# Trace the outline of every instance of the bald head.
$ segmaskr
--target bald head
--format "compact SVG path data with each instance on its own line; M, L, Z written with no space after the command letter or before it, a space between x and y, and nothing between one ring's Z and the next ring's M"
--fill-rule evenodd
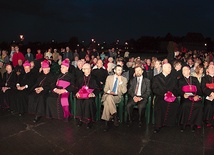
M167 63L163 64L162 74L163 73L165 75L167 75L171 73L171 64Z
M88 76L91 72L91 67L89 63L85 63L82 68L82 70L84 73L84 75Z

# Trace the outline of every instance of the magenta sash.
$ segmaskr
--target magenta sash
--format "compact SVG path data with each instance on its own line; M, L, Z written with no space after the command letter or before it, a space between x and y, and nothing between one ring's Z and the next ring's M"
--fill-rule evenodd
M86 86L82 86L82 87L78 92L80 96L79 98L84 99L88 99L89 98L89 94L93 92L94 89L90 89Z
M69 92L61 94L61 105L63 106L67 106L70 104L68 102ZM64 89L70 85L70 82L62 80L58 80L57 82L57 86L62 87Z
M197 87L194 85L187 85L182 87L182 91L186 93L196 93L197 91ZM188 99L194 102L194 97L195 95L191 96L189 96ZM196 102L202 99L200 96L199 98Z
M187 92L192 93L196 93L197 91L197 87L194 85L186 85L182 87L182 91L186 93L189 93Z
M69 107L68 109L69 104L68 100L69 96L69 92L61 94L61 98L59 99L61 99L61 103L64 113L64 118L68 118L70 116ZM69 86L70 84L70 82L62 80L58 80L56 85L63 88L63 89Z
M170 102L170 103L175 101L176 97L171 93L173 92L168 91L164 97L164 99L166 102Z
M207 82L206 87L210 89L214 89L214 83L208 83Z

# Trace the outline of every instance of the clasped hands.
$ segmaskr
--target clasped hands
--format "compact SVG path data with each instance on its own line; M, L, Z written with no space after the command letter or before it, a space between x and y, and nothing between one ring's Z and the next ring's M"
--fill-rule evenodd
M193 98L194 101L198 101L200 99L198 95L195 95ZM188 98L192 96L193 95L185 94L184 93L184 98Z
M87 96L90 98L95 97L95 94L93 93L91 93ZM76 97L79 98L80 98L80 94L78 93L76 93Z
M134 96L133 98L134 102L138 102L144 99L141 97Z
M38 94L45 89L42 88L44 87L38 87L34 89L37 94Z
M60 89L56 88L55 87L54 92L60 95L67 92L67 90L65 89Z

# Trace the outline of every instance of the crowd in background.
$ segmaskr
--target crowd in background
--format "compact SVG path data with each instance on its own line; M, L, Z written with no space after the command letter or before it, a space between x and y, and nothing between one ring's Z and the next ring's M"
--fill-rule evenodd
M91 50L83 48L80 51L76 50L71 50L68 46L64 48L58 49L49 48L43 52L39 49L37 50L35 55L31 53L31 48L27 48L26 51L19 51L19 46L11 46L11 50L2 50L0 60L0 68L1 74L0 79L1 87L5 86L5 74L7 71L6 67L9 63L12 67L13 72L15 72L16 76L16 80L19 81L22 76L25 72L23 65L27 60L30 64L31 70L34 74L35 77L38 77L41 71L41 63L45 60L49 61L50 67L50 71L53 75L57 75L61 74L60 67L65 59L69 62L69 71L73 76L74 83L77 83L78 79L84 74L82 70L85 63L90 64L91 74L96 81L100 91L102 91L105 85L106 79L109 75L114 75L114 67L118 65L123 67L122 76L126 78L128 82L128 88L129 86L129 81L135 77L135 68L138 66L142 67L143 71L143 77L149 79L152 83L155 76L161 73L163 69L162 66L169 63L172 67L171 73L175 79L179 79L183 76L182 73L182 66L188 66L190 69L190 74L198 79L198 82L201 83L202 77L208 74L207 71L208 66L214 64L213 52L207 52L194 50L190 50L183 52L176 51L169 53L167 57L162 60L158 59L155 55L150 58L144 58L140 56L135 57L131 56L130 55L129 51L117 50L114 48L109 49L106 51L98 51L95 49L91 49ZM5 105L1 104L2 108Z

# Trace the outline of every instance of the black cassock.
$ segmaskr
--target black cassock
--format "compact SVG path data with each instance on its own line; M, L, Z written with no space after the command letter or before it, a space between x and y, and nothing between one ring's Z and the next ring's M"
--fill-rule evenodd
M38 78L36 83L35 84L32 88L30 95L29 93L28 102L28 112L37 116L44 116L46 111L45 112L46 106L46 99L50 89L51 83L52 82L54 78L52 73L45 74L41 73ZM38 95L34 89L40 87L41 87L45 90L41 91Z
M206 76L202 78L202 82L201 84L202 90L204 94L205 97L204 102L205 100L204 105L204 120L207 124L211 124L214 125L214 117L213 119L214 113L214 100L212 101L211 101L205 98L208 96L213 92L214 92L214 77L209 76L211 75L206 75ZM211 85L212 84L211 88L209 85Z
M101 69L97 68L95 69L93 69L91 73L92 77L93 75L95 79L96 80L98 85L101 91L103 88L104 88L107 76L108 76L108 73L106 69L100 68ZM101 83L102 81L102 85Z
M13 97L11 100L11 107L13 107L12 111L13 110L14 110L21 114L22 114L28 111L28 96L32 87L35 83L36 82L36 78L32 72L28 72L30 73L24 73L19 80L20 80L19 83L20 87L25 86L27 85L28 87L23 90L18 90L16 89L11 91L10 95L14 96Z
M173 92L174 96L177 96L177 79L175 78L170 74L165 77L162 72L154 77L152 85L152 89L155 96L154 107L155 125L155 129L158 129L162 127L163 126L172 126L176 125L177 112L178 112L179 105L177 101L177 99L173 102L171 102L171 103L164 100L164 96L167 91Z
M3 107L8 107L6 108L14 109L14 107L10 107L13 105L10 104L12 97L10 95L12 90L14 90L16 85L16 74L13 70L12 72L8 74L7 72L4 73L3 78L2 87L6 87L10 88L8 89L4 92L2 91L0 92L2 101L3 103Z
M61 99L62 95L58 95L58 94L54 92L54 88L62 89L62 87L61 86L57 86L59 81L63 81L71 83L66 87L65 88L68 92L69 93L73 91L73 84L74 78L72 74L68 72L64 74L57 75L52 82L49 96L47 97L46 104L46 117L51 118L62 119L70 117L67 114L65 117L65 112L66 114L68 113L70 114L69 110L69 106L63 106L61 102ZM68 99L67 100L68 102Z
M96 109L95 96L94 98L82 99L78 99L77 97L76 104L76 118L77 118L81 121L85 123L94 122L95 120ZM83 86L88 86L89 89L94 89L93 93L97 96L99 92L99 88L97 84L95 78L94 80L93 76L89 75L90 76L83 76L78 79L77 78L76 89L77 87L76 92Z
M192 101L188 98L184 98L185 91L182 91L183 86L191 85L195 85L197 88L197 92L192 94L200 96L202 96L202 93L201 88L199 82L196 77L194 77L190 76L189 78L183 77L182 76L179 80L179 93L181 97L181 106L179 120L179 124L185 126L185 125L189 125L193 126L195 125L200 126L202 125L203 109L202 101L201 100L197 101Z

